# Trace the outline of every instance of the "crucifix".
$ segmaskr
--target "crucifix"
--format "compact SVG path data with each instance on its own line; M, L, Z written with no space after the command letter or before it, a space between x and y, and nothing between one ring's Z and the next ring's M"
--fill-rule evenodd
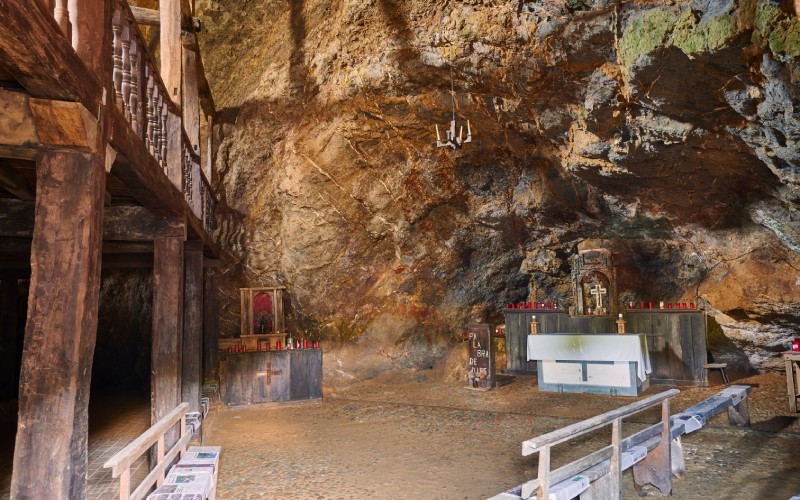
M592 294L595 298L596 304L596 308L602 310L603 306L603 296L607 294L607 289L602 288L600 284L596 284L593 288L590 289L591 296Z

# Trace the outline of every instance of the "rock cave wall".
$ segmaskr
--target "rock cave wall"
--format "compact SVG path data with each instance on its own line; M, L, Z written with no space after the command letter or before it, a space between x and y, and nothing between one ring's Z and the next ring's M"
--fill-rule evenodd
M791 1L750 0L630 1L618 5L602 0L505 1L353 0L197 0L204 62L220 114L216 133L219 147L213 182L221 201L217 231L227 255L222 280L222 335L238 333L239 286L284 285L289 289L294 334L327 341L326 382L371 377L393 367L428 368L442 357L469 320L482 317L496 322L500 305L540 296L570 304L570 258L579 247L602 246L613 250L619 273L618 299L700 302L713 316L712 346L718 357L746 369L771 369L798 331L800 310L800 18ZM475 140L460 150L435 149L434 123L446 129L451 113L451 80L459 120L469 119Z

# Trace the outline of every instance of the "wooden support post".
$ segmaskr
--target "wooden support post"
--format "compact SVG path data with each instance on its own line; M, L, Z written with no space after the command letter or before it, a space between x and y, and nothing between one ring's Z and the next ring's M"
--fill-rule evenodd
M785 357L785 371L787 382L787 389L789 404L789 409L790 413L798 413L797 398L798 388L795 383L794 361L788 357Z
M183 402L189 402L189 412L197 412L201 410L200 405L202 383L201 376L203 325L203 265L202 242L196 240L186 243L184 256L185 266L184 309L182 372L181 398Z
M182 61L181 44L181 0L161 0L159 4L160 18L160 41L161 75L170 99L180 107L182 102L181 91L181 65Z
M621 442L621 436L622 418L616 418L612 424L612 455L610 464L611 498L618 499L622 499L622 468L621 457L622 451L620 446Z
M662 403L662 430L659 445L648 453L645 458L633 466L634 484L638 492L644 485L651 484L658 488L662 495L666 496L671 494L672 488L670 418L670 399L665 399Z
M204 166L204 171L206 178L210 183L212 180L212 173L214 161L214 125L213 127L214 117L211 115L207 115L206 119L207 123L207 134L206 141L207 139L206 156Z
M184 257L183 240L179 238L158 238L154 242L152 356L151 369L151 423L154 424L170 412L180 403L181 389L181 342L183 335L183 307ZM178 439L178 434L172 430L167 436L167 446L172 447Z
M551 446L544 446L539 452L538 473L539 487L537 490L537 498L542 499L549 499L550 487L550 482L549 478L550 470L550 456Z
M100 155L60 153L46 153L38 158L36 211L31 257L31 275L28 312L20 378L19 413L11 488L11 498L84 498L86 486L89 388L96 334L100 278L103 201L105 189L104 157Z
M197 44L196 35L190 34L185 37L189 43L183 44L183 96L184 100L182 105L184 127L190 142L190 146L196 154L200 154L200 102L198 82L198 67Z
M205 381L210 381L215 382L219 379L218 360L218 351L219 331L218 324L219 316L218 293L218 283L217 272L215 268L205 268L203 313L204 317L203 326L203 376Z
M0 400L4 401L16 398L17 378L16 360L17 338L18 281L16 277L3 276L0 285L0 371Z
M730 425L740 427L751 427L751 421L749 407L748 398L744 398L742 401L735 405L728 407L728 416Z

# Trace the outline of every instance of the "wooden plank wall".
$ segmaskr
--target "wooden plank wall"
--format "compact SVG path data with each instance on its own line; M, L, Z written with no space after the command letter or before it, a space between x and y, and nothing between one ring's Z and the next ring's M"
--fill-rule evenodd
M659 311L629 311L626 317L627 323L627 331L646 334L653 372L651 376L653 383L681 385L707 385L707 375L704 368L706 361L706 316L704 311L679 311L670 312L658 310Z

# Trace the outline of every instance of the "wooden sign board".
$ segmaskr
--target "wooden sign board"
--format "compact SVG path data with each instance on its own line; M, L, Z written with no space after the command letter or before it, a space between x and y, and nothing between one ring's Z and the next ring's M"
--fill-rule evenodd
M483 324L473 324L468 326L468 387L474 389L490 390L495 386L495 351L493 339L494 326Z

